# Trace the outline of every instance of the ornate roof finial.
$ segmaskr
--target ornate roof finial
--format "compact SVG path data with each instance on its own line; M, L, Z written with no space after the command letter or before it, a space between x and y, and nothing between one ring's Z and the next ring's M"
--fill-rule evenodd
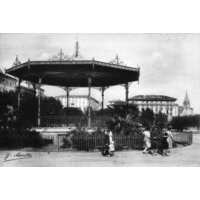
M120 59L117 53L114 59L114 61L113 59L110 63L119 65L123 65L124 64Z
M79 55L79 43L80 42L76 41L75 46L75 57L78 57Z
M64 54L62 50L62 49L61 47L59 54L59 59L61 62L64 58Z
M58 61L69 60L69 56L64 54L63 50L61 49L63 48L61 48L58 54L53 56L53 57L48 60L53 61Z
M21 64L21 63L18 58L18 55L17 54L14 62L13 65L14 66Z
M71 58L73 60L79 60L83 59L82 55L80 53L80 48L78 40L76 40L75 45L75 51Z
M119 57L117 53L115 58L116 60L116 64L119 64Z

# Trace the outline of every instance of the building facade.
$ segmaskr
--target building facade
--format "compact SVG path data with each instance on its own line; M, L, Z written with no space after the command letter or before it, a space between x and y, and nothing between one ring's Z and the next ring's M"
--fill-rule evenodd
M16 89L18 80L14 77L10 76L12 75L5 74L0 68L0 90L1 92L5 91L9 92L10 91L14 91Z
M86 95L70 95L69 98L69 107L79 108L80 109L84 112L85 112L89 105L88 96ZM99 100L98 102L95 98L91 97L91 108L94 110L98 110L100 109L100 105ZM61 101L62 105L65 107L67 107L67 99L66 95L63 95L55 97L56 99Z
M16 91L17 87L18 87L18 80L17 78L3 72L4 71L0 69L0 92L3 92ZM33 86L30 83L26 82L21 84L20 89L22 94L27 94L34 95L35 93ZM44 89L40 88L40 92L43 97L44 95ZM39 90L39 88L36 83L36 94L38 94Z
M135 96L129 99L129 103L136 104L139 110L140 111L145 110L148 108L152 110L155 114L158 114L160 112L167 115L169 120L174 116L178 116L179 112L179 107L177 103L176 105L176 98L171 97L162 95L137 95L139 96Z

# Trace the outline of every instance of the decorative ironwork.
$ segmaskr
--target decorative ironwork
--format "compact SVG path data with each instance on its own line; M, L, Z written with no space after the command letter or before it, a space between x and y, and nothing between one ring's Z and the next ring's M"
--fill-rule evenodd
M51 56L53 57L48 60L50 61L57 61L70 60L70 58L67 54L66 56L61 48L59 52L57 55Z
M122 61L121 60L118 55L117 53L114 59L115 60L110 61L110 63L115 64L121 65L125 65L126 64Z
M83 60L83 56L80 54L80 50L79 43L77 40L75 44L75 49L74 53L71 58L71 60Z

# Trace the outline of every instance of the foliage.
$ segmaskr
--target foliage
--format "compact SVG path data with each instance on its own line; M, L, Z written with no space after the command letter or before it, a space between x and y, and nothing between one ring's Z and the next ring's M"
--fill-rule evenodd
M36 96L26 93L21 94L20 108L18 112L17 103L17 92L9 91L11 92L0 92L0 126L7 127L15 127L17 126L22 128L35 126L37 117L38 100ZM59 100L54 99L56 98L50 97L41 97L41 115L57 115L62 112L62 106Z
M153 111L147 108L146 110L143 109L141 113L140 120L140 121L143 125L145 127L148 129L150 129L152 127L155 117L154 119L154 115Z
M50 97L42 97L41 100L41 114L42 116L53 115L57 115L61 114L62 110L62 105L60 101L55 99L56 98Z
M168 123L167 115L164 114L160 112L159 113L154 115L154 124L157 128L158 127L162 129L167 127Z
M134 105L129 105L127 108L127 105L123 105L117 106L119 105L115 105L111 107L110 108L113 116L112 119L108 120L107 123L106 122L108 128L112 130L115 134L122 134L127 135L136 134L140 132L139 128L138 130L139 120L139 113L138 108Z
M77 116L83 116L84 114L81 109L72 107L67 108L66 106L63 110L64 115Z
M136 106L132 106L132 105L128 106L125 113L125 107L121 104L120 108L119 106L112 107L112 114L115 114L114 115L111 119L107 121L107 127L112 130L114 134L128 135L137 134L141 134L141 131L140 127L141 125L146 128L149 129L155 133L160 134L162 133L161 129L166 127L168 123L166 115L161 113L155 114L154 114L152 110L148 109L144 110L144 108L140 114Z
M0 131L0 148L16 148L33 147L38 148L46 145L50 143L51 143L51 141L47 139L43 139L38 132L25 130L13 130L3 129L1 130Z
M177 130L183 131L183 130L188 128L190 127L194 127L199 129L200 127L200 115L193 115L189 116L182 116L174 117L171 122L172 127Z

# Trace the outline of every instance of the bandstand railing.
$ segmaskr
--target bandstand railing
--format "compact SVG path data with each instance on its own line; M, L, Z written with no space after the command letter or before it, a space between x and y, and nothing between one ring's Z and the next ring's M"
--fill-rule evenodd
M63 127L72 125L72 124L78 127L87 127L87 120L88 120L86 116L42 116L41 119L41 127ZM95 116L93 117L92 118L91 123L93 127L105 127L106 125L106 120L107 122L110 118L111 117L103 116Z

